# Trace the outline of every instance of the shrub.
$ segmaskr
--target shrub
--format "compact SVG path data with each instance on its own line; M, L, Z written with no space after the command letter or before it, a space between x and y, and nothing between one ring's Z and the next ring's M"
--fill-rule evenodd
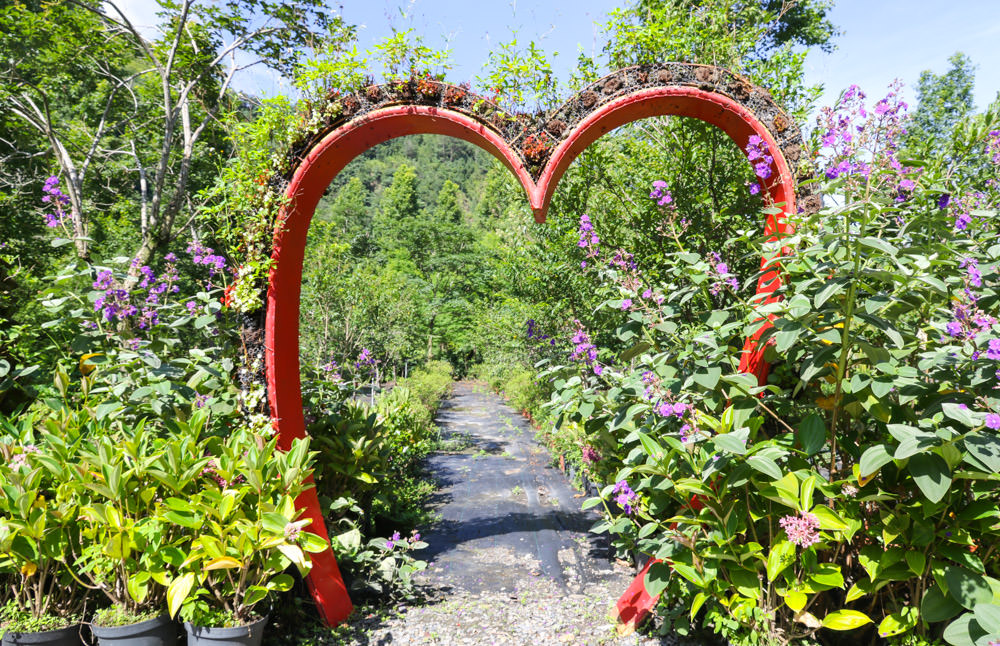
M601 272L606 310L620 313L613 347L599 348L580 322L571 342L571 366L554 367L543 376L556 379L552 405L558 424L581 423L599 460L592 467L607 486L584 506L603 506L607 518L596 529L612 533L621 549L636 548L659 559L644 581L648 592L661 595L666 622L683 631L699 616L735 644L782 644L801 639L833 640L832 631L858 630L921 644L942 638L955 646L971 645L1000 632L1000 559L994 547L1000 539L1000 397L1000 326L992 315L1000 304L996 165L984 177L963 171L962 156L1000 147L996 110L967 124L955 135L959 154L902 163L896 152L904 108L894 91L866 113L860 92L853 88L825 118L824 192L841 198L813 215L793 215L795 233L766 242L748 234L727 245L745 244L767 260L761 274L739 280L719 252L692 253L679 235L662 283L650 284L630 256L620 251ZM737 359L756 350L775 366L764 386ZM749 297L759 279L782 300ZM759 157L761 142L751 140L748 152ZM782 212L777 205L766 205L767 218Z

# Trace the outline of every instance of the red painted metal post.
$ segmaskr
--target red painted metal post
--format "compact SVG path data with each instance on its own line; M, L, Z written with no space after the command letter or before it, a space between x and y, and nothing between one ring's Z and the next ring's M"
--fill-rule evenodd
M275 235L272 256L273 264L269 279L267 319L265 325L265 358L270 408L281 446L287 447L293 439L305 436L305 424L302 406L299 359L299 304L303 258L309 225L318 202L334 177L347 163L366 150L389 139L410 134L427 133L455 136L479 145L499 158L527 186L532 185L529 174L517 156L499 136L479 122L459 113L426 106L398 106L378 111L351 122L329 134L313 148L296 170L286 192L288 202L281 215L281 225ZM353 606L331 549L313 556L313 569L307 581L323 619L330 625L338 624L351 614ZM298 503L305 518L311 519L309 530L325 538L329 537L315 488L301 494Z

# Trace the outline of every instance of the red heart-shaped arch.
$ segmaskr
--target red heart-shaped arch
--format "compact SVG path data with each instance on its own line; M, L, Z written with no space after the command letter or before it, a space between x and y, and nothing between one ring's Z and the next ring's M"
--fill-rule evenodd
M623 94L599 106L576 123L553 150L535 180L521 157L498 132L478 118L446 107L414 104L395 105L371 111L334 129L312 146L292 175L285 194L287 199L274 240L265 325L265 364L270 410L282 449L306 433L301 394L299 355L299 305L302 267L308 229L317 204L334 177L356 156L389 139L412 134L442 134L466 140L490 152L514 173L523 186L537 221L542 222L558 181L578 154L608 131L638 119L668 115L698 118L721 128L743 149L752 134L762 138L774 158L771 180L766 187L772 202L784 206L784 213L767 216L764 232L773 236L787 233L786 215L796 208L795 181L790 167L775 136L750 109L725 94L688 85L664 85ZM350 615L352 605L331 549L313 556L313 567L309 579L310 588L325 620L334 625ZM763 329L746 342L739 370L756 374L762 381L768 369L756 341ZM310 488L298 501L306 517L312 520L309 531L328 537L316 491ZM776 269L769 270L758 281L757 293L769 295L760 302L767 302L780 284Z

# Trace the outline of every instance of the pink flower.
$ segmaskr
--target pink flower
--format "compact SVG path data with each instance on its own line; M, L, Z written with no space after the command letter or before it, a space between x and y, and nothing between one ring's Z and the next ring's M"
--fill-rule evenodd
M804 548L816 543L820 541L819 532L819 519L812 513L807 512L797 516L785 516L779 522L782 528L786 531L789 541Z

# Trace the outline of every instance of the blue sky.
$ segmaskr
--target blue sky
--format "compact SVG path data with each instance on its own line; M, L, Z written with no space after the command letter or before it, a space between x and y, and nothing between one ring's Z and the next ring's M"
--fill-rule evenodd
M922 70L947 71L947 58L957 50L968 54L977 65L976 104L981 109L1000 91L1000 3L996 0L839 0L831 17L844 33L835 40L838 49L830 54L814 51L807 62L807 82L825 85L824 104L833 102L840 91L852 83L859 85L873 98L898 77L906 84L905 97L914 99L916 82ZM522 44L533 40L549 53L555 74L565 80L580 49L589 54L599 50L602 39L599 27L613 8L623 3L606 0L512 0L345 0L336 4L347 21L359 25L361 47L369 47L389 34L391 25L398 29L413 28L432 47L450 46L454 65L448 76L451 81L471 80L480 72L491 48L516 34ZM236 87L256 93L272 94L289 91L285 83L262 71L246 73ZM143 25L153 24L153 0L123 0L121 5Z

